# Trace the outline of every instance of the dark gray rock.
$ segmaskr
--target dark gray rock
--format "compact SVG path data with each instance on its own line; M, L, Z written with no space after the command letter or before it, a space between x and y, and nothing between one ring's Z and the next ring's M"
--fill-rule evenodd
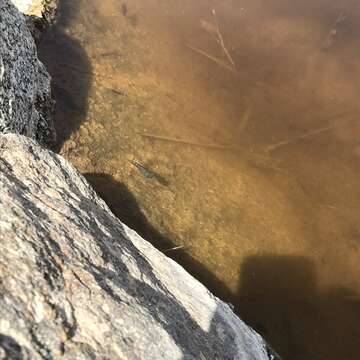
M55 136L53 121L53 102L51 98L50 77L42 63L38 60L35 43L26 23L25 16L17 10L10 0L0 0L0 133L18 133L35 139L43 145L49 145L53 143Z
M229 306L215 297L180 266L157 250L117 219L80 174L61 157L37 145L35 141L19 135L0 135L0 358L30 359L206 359L273 360L265 341L233 313Z

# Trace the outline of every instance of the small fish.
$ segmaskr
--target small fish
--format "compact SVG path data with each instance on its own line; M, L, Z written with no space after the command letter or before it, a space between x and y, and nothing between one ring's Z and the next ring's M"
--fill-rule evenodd
M155 179L161 184L165 186L169 186L169 182L164 178L160 175L147 168L135 160L129 160L130 163L135 166L144 177L151 179L151 178Z
M140 172L144 177L149 178L153 178L155 177L155 173L150 170L149 170L142 165L140 163L135 160L130 160L130 163L134 165Z
M116 51L111 51L113 52L103 52L93 56L95 57L93 58L100 58L98 57L103 58L120 57L122 54L120 52Z
M120 96L124 96L126 95L124 91L112 88L105 88L107 91L108 89L108 91Z

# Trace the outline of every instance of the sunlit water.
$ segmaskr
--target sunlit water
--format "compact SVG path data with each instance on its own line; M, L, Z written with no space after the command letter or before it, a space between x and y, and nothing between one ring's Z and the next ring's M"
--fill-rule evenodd
M40 54L53 77L57 108L58 150L83 172L120 218L181 264L220 297L234 305L237 313L267 338L284 359L360 359L360 222L360 129L358 99L360 88L360 7L356 1L287 0L130 0L89 0L63 1L60 23L47 34L41 45Z

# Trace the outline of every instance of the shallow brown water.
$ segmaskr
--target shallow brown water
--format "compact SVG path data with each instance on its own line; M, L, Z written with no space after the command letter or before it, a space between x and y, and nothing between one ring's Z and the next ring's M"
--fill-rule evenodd
M60 24L47 34L40 47L40 54L53 77L57 106L58 150L83 172L120 218L181 264L220 297L234 304L237 313L267 338L284 359L360 359L360 317L360 186L360 130L358 98L360 87L360 6L355 1L305 0L212 0L134 0L130 2L113 0L63 1ZM148 138L146 133L171 139Z

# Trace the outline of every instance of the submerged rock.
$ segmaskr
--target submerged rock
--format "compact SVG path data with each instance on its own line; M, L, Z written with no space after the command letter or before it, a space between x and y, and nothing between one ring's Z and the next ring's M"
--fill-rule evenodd
M55 133L53 123L53 102L51 98L50 77L42 63L38 60L35 43L27 25L25 16L17 10L10 0L0 0L0 133L16 133L25 135L35 139L43 145L49 145L54 141Z
M0 135L0 347L0 358L47 359L55 358L78 359L219 359L263 360L274 359L263 339L236 316L228 305L216 298L180 266L160 252L117 219L80 174L61 157L37 145L35 141L19 135Z

